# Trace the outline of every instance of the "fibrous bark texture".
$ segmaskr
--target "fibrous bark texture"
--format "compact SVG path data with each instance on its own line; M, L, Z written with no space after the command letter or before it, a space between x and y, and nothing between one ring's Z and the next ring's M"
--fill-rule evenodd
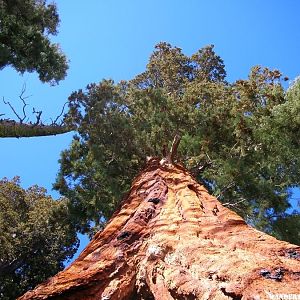
M225 207L196 182L188 172L179 166L161 163L156 159L151 159L142 173L134 180L130 193L102 232L98 233L77 259L66 269L33 290L28 292L19 299L100 299L104 300L115 299L157 299L161 300L182 299L268 299L279 294L297 295L300 291L300 247L274 238L248 226L240 216Z

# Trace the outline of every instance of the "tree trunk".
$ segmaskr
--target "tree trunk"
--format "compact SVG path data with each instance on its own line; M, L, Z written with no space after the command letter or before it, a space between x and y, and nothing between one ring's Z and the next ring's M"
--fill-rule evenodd
M278 294L288 294L296 297L300 292L300 247L274 238L250 227L234 212L224 207L213 197L182 167L170 164L161 164L158 159L151 159L144 170L133 182L130 193L113 216L103 231L98 233L77 259L66 269L18 299L100 299L104 300L121 299L248 299L280 299Z

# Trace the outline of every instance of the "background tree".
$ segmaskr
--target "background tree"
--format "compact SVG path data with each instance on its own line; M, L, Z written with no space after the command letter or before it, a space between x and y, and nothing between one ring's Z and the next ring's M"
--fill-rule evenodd
M27 0L23 1L19 0L0 0L0 18L1 22L0 37L0 69L7 66L11 66L21 73L34 71L38 73L41 81L55 83L65 78L68 66L66 57L61 51L58 45L51 42L48 35L56 35L59 18L55 3L47 4L45 0L41 1L37 0Z
M25 72L37 72L42 82L48 82L53 85L57 83L65 78L68 67L67 59L60 49L59 45L51 42L50 36L58 33L57 29L59 22L59 17L55 3L47 4L47 1L33 0L0 0L0 70L8 66L12 67L22 74ZM64 133L71 130L62 124L57 122L47 125L42 123L41 115L38 117L36 122L28 122L25 110L26 103L22 92L20 98L23 103L23 111L24 117L19 115L12 106L9 101L4 102L12 108L17 120L3 119L0 120L0 137L19 137L42 136Z
M13 299L64 268L64 262L72 257L76 251L78 246L78 240L75 231L70 222L66 199L62 199L55 201L51 197L46 195L45 189L35 186L25 190L20 187L19 178L15 178L11 181L4 179L0 181L0 264L0 299Z
M61 158L61 165L55 188L70 199L71 206L79 231L93 233L110 216L120 199L120 195L127 190L133 177L143 165L147 155L161 156L163 149L168 148L177 132L182 135L178 158L210 192L229 207L234 209L250 223L261 229L274 233L271 225L274 215L285 217L284 213L289 206L288 200L290 187L299 185L299 151L297 134L289 128L290 119L283 116L291 115L297 118L290 90L285 94L282 84L282 77L279 71L257 66L251 69L248 79L229 83L225 79L226 74L223 61L214 51L212 46L203 47L195 54L189 57L183 54L181 50L166 43L161 43L156 46L145 71L130 81L117 84L110 80L105 80L97 84L90 84L85 91L81 90L73 93L69 99L69 111L64 121L79 132L74 138L71 147L63 152Z

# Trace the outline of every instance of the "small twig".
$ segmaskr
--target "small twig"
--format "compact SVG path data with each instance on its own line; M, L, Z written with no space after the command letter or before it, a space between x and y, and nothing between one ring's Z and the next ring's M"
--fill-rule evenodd
M240 199L242 200L232 203L228 202L226 203L222 203L223 206L232 206L230 207L234 206L238 205L238 204L246 201L246 199L244 198Z
M115 159L114 154L111 159L107 162L107 166L111 164L111 163L115 161Z
M22 110L23 114L23 117L20 116L14 108L9 101L5 101L3 96L3 100L4 104L9 105L9 106L15 115L19 120L20 123L22 124L27 117L26 112L26 106L28 106L28 105L25 100L26 99L30 97L31 96L26 96L25 98L24 94L26 90L26 84L24 83L20 94L19 97L23 104Z
M211 158L209 157L208 153L205 153L207 157L209 160L209 162L212 162Z
M63 115L65 107L68 102L65 102L64 104L61 112L60 115L58 115L54 121L53 123L52 121L52 125L55 125L59 118Z
M199 166L198 168L198 172L203 172L206 168L211 166L213 164L210 160L209 162L205 162L204 164Z
M230 151L231 152L235 147L238 143L237 141L232 147Z
M235 182L233 181L231 182L222 189L219 194L216 198L219 200L219 199L225 191L229 190L231 188L235 185Z
M37 126L40 122L41 117L42 113L42 111L36 111L34 107L33 109L33 112L36 116L36 121L33 126Z
M19 115L14 108L10 103L9 101L5 101L3 96L3 102L4 104L9 105L9 106L18 119L19 119L20 123L24 122L23 121L23 120Z
M26 116L26 111L25 109L28 104L25 101L25 99L29 98L30 96L23 97L25 96L23 96L26 90L26 84L24 83L22 88L21 93L19 96L20 99L23 103L23 107L22 109L23 113L23 117L22 121L20 120L21 123L25 120Z
M22 112L23 115L21 116L9 101L5 101L4 96L3 99L3 103L9 106L12 111L17 118L20 124L27 123L33 127L38 126L43 126L42 119L41 121L42 111L38 111L33 108L32 114L34 114L36 118L36 120L34 123L30 121L28 117L27 116L26 108L28 105L25 100L31 96L24 96L24 95L26 91L26 85L24 82L22 89L20 93L19 98L22 102L23 103ZM55 119L54 122L51 118L51 125L63 127L64 126L64 122L62 120L59 124L58 122L59 118L63 115L66 106L68 102L65 102L60 113ZM5 113L1 114L0 113L0 117L6 114L3 114Z
M205 169L206 169L212 166L213 164L213 160L212 162L210 158L207 153L206 156L208 157L208 161L201 162L201 161L196 164L196 166L192 167L191 170L192 174L195 175L196 175L205 171Z
M281 218L285 215L279 214L275 215L274 213L273 215L269 215L268 218L273 218L278 219L276 218Z

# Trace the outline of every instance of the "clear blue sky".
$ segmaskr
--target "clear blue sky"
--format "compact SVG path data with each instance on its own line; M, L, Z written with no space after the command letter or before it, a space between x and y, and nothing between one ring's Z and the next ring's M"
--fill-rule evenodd
M130 78L143 71L155 44L161 41L166 41L183 49L184 53L191 54L207 44L214 44L216 52L222 57L225 63L229 81L247 77L250 68L254 65L261 65L279 69L287 76L292 79L300 74L300 1L294 0L209 0L189 0L185 1L173 0L126 0L100 0L76 1L56 0L61 20L58 35L52 39L60 44L70 61L70 67L67 78L57 86L53 87L39 82L35 74L25 74L21 76L8 67L0 72L0 96L12 102L21 109L21 105L18 101L18 96L23 84L26 83L30 112L33 107L43 110L44 120L48 121L60 113L61 108L72 91L83 88L90 82L97 82L104 78L111 78L117 81ZM1 161L0 178L5 176L10 178L20 174L23 187L37 184L46 187L51 195L58 196L51 188L58 170L59 153L68 146L72 137L71 133L60 136L22 139L0 139L0 155ZM0 112L7 113L6 117L11 116L6 107L0 103Z

